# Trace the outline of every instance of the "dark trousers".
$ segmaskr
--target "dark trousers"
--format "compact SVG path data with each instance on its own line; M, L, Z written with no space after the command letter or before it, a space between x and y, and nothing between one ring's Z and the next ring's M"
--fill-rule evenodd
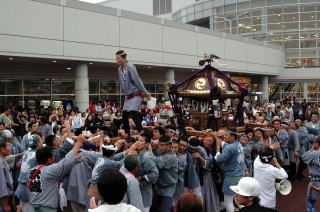
M294 162L290 162L290 166L288 176L289 180L295 181L296 179L296 171L297 173L296 163Z
M303 176L303 172L306 167L306 165L303 161L301 157L300 156L299 161L300 161L298 166L297 177L298 179L302 179L304 175Z
M173 201L173 197L162 196L160 195L154 194L153 199L152 205L150 209L150 212L171 212L172 203Z
M126 134L128 134L130 137L130 131L129 118L130 118L134 121L136 128L139 132L142 130L142 126L141 121L142 123L140 112L136 111L128 111L124 110L122 114L123 127Z

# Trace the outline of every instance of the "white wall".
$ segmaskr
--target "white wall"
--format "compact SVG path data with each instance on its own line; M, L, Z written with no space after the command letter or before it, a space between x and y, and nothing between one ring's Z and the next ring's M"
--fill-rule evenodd
M102 5L120 9L126 10L134 12L152 16L153 14L153 0L108 0L110 1L105 1L98 4Z
M199 69L198 61L204 53L213 53L223 58L222 62L227 66L217 66L223 70L232 72L255 73L273 75L277 75L284 65L284 52L279 49L266 47L263 43L234 36L229 38L211 30L177 23L157 18L121 11L110 9L106 12L106 7L82 3L77 1L67 0L67 5L54 4L57 0L42 0L50 3L45 3L29 0L1 0L0 11L0 55L20 56L85 61L114 62L114 55L117 50L124 49L128 52L130 60L137 64L167 67L179 67L189 69Z

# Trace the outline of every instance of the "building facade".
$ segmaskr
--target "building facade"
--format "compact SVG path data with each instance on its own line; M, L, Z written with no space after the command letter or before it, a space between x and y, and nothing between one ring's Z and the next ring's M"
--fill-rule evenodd
M15 104L24 107L37 107L42 104L54 101L70 100L83 111L88 107L89 101L94 100L110 100L117 103L122 103L123 99L118 82L117 67L115 63L115 52L124 48L128 53L128 59L137 66L140 75L149 92L161 100L165 95L164 84L182 81L192 74L195 70L199 69L198 62L204 53L215 53L223 58L222 64L213 64L222 71L232 74L237 73L252 78L253 84L263 84L259 91L263 91L264 99L268 98L268 78L279 74L283 68L284 60L284 52L281 47L234 35L229 35L207 29L163 19L99 5L90 4L74 0L1 0L0 6L0 106Z
M295 95L300 101L304 98L310 101L319 102L320 93L319 92L320 84L317 83L320 79L319 71L320 61L320 34L319 30L320 22L320 1L316 0L201 0L184 6L173 13L172 19L178 22L191 24L241 36L279 45L285 48L285 69L276 77L271 78L269 90L274 98L284 97L290 95Z

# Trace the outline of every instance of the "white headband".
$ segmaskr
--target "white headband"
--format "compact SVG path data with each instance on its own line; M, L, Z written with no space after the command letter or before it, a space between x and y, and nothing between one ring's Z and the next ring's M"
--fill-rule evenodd
M117 147L113 145L102 145L102 149L103 148L107 150L116 151L117 149Z

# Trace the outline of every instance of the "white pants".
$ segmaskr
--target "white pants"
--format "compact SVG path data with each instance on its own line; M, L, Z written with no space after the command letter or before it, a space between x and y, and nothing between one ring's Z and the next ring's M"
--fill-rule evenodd
M233 203L234 195L228 195L224 194L224 204L226 211L227 212L234 212L234 207Z

